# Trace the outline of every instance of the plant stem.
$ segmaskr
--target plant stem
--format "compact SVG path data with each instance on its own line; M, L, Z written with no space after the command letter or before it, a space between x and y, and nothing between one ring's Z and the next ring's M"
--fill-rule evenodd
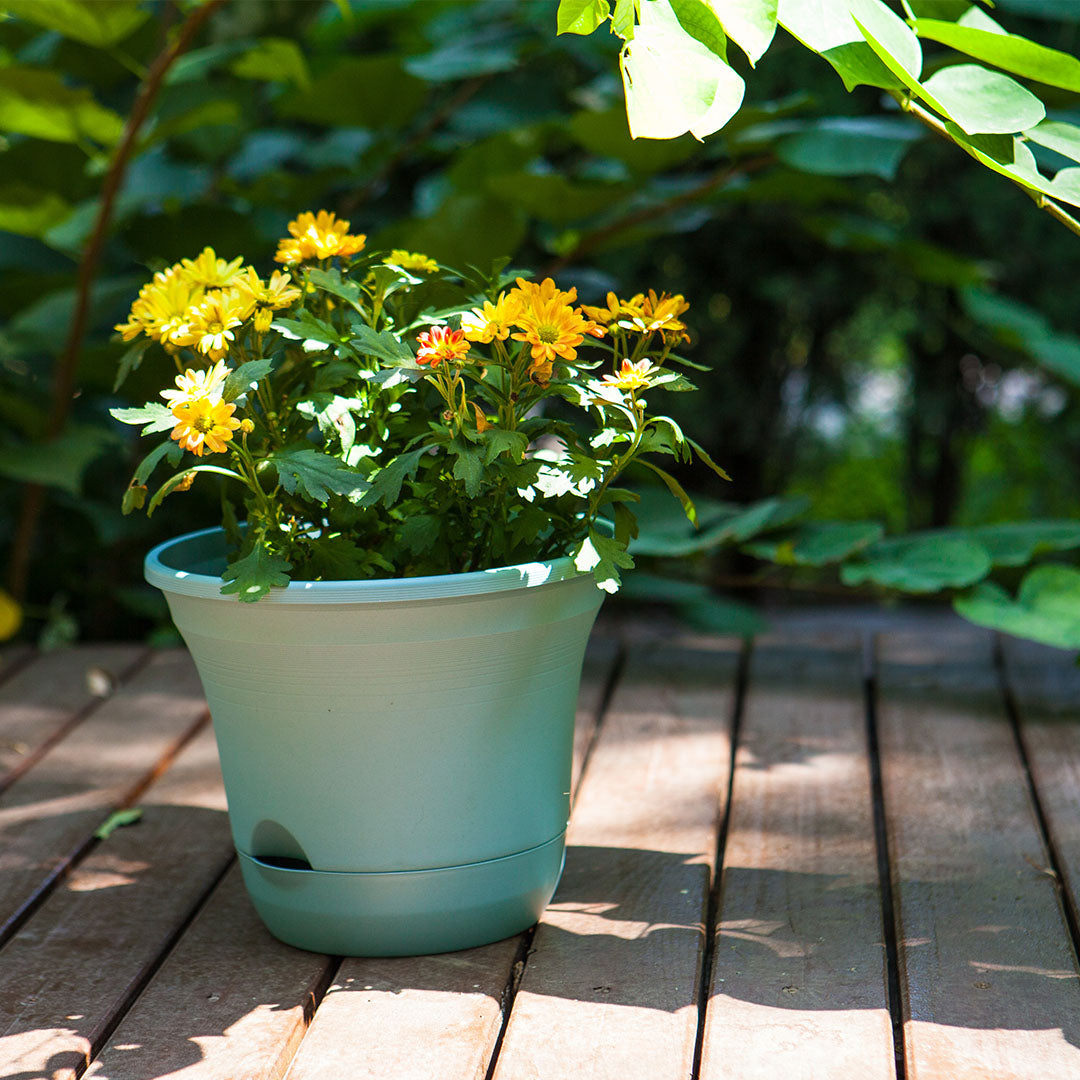
M95 224L78 267L75 304L65 346L57 361L53 377L51 408L46 428L46 440L55 439L65 426L73 401L78 364L90 314L91 292L110 225L114 205L136 145L136 141L162 85L165 75L179 56L186 50L212 13L225 0L209 0L193 11L182 25L174 41L157 56L142 83L104 180ZM8 579L10 593L20 602L26 595L30 557L45 499L45 488L31 483L25 489L19 520L14 535Z

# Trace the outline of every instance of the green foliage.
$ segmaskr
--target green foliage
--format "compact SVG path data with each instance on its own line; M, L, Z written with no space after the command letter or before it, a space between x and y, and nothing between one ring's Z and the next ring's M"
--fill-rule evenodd
M1058 564L1044 564L1030 571L1025 577L1014 601L1004 589L994 583L983 583L969 593L957 598L954 603L956 611L971 622L1061 648L1080 649L1080 571L1073 566Z
M276 554L263 543L255 543L247 554L230 562L223 574L224 584L221 590L223 594L230 595L235 594L241 602L254 602L267 594L271 588L287 585L289 581L288 571L292 567L288 560Z

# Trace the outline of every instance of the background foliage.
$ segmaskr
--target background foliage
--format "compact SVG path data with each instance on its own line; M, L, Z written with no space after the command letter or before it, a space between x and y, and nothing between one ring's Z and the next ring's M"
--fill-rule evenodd
M701 531L692 535L656 506L637 548L680 584L638 572L627 580L638 597L675 599L700 620L747 627L749 612L717 600L717 587L791 590L954 595L965 614L985 621L1006 614L1019 629L1062 645L1080 646L1074 549L1079 546L1080 320L1067 285L1080 263L1080 242L1014 186L900 109L884 87L846 88L831 66L782 29L752 68L741 48L710 38L747 89L735 116L709 138L629 138L615 35L556 35L554 3L258 0L216 6L112 0L0 0L0 380L0 556L14 569L8 590L25 594L26 635L126 637L164 625L156 597L140 583L140 557L153 541L211 520L216 510L198 490L169 502L152 520L121 516L118 499L139 450L106 410L155 396L166 374L140 368L119 393L113 390L121 349L110 333L148 272L212 243L224 257L268 251L296 211L326 207L346 216L377 245L419 249L454 264L485 264L501 253L576 286L587 301L652 285L690 298L696 360L713 368L680 419L735 478L721 489L703 470L681 479L702 494ZM1006 30L1070 54L1076 49L1080 10L1051 0L1000 0L992 15ZM1050 87L1018 74L1059 125L1078 120L1076 87ZM1062 128L1057 149L1023 138L1048 181L1073 164ZM971 59L928 37L923 40L923 81ZM120 179L92 281L85 265L110 177ZM81 264L90 299L86 338L70 348ZM194 18L204 19L147 102L146 88ZM43 493L33 545L26 538L28 483ZM972 6L936 0L938 21L961 18ZM63 381L65 355L79 360L72 388ZM132 129L141 100L146 122Z

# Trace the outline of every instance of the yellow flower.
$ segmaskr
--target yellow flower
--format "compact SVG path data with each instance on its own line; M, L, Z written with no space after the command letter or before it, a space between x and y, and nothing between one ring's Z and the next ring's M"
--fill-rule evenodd
M642 305L644 298L642 294L638 294L630 300L619 299L614 292L608 292L606 299L607 307L596 307L583 305L582 310L588 317L605 326L613 323L624 325L621 320L631 319L642 315Z
M495 303L484 301L482 307L463 314L461 318L461 327L467 339L474 342L489 343L494 339L506 340L509 335L511 327L520 311L520 304L517 299L501 293Z
M663 293L658 297L654 290L650 289L648 298L642 298L641 313L631 318L634 328L644 333L661 332L668 341L690 341L685 324L678 318L689 309L689 305L681 294L670 295Z
M225 382L231 371L221 359L210 368L198 371L189 368L175 379L176 389L167 389L160 392L160 396L168 402L171 408L194 399L204 398L212 402L220 401Z
M192 284L206 288L226 288L234 284L236 278L240 275L243 258L241 257L228 261L218 257L212 248L207 246L196 259L184 259L174 268Z
M439 269L439 264L433 259L423 253L411 253L402 249L393 249L389 255L381 260L385 264L391 264L406 270L418 271L424 273L436 273Z
M18 602L5 591L0 588L0 641L7 640L13 637L21 627L23 616L22 609Z
M189 309L202 300L204 291L201 285L194 284L175 266L155 274L151 282L143 286L132 306L127 323L115 325L125 340L131 340L143 333L166 346L174 346L184 343L180 340L186 333Z
M650 378L658 369L647 358L634 362L627 359L623 360L619 369L615 374L608 374L603 376L602 382L622 390L634 390L649 386Z
M290 285L291 275L275 269L268 282L264 282L252 267L247 267L243 275L237 279L236 286L243 296L248 297L255 306L254 327L260 334L268 331L273 319L273 312L288 307L301 296L302 290L298 287Z
M275 258L276 261L289 264L332 258L336 256L349 257L358 253L365 246L366 238L365 234L349 235L349 220L339 219L331 212L320 210L317 215L305 211L287 225L291 238L281 239Z
M214 360L219 360L227 354L231 344L235 339L235 329L250 317L256 305L249 295L237 289L220 291L216 290L207 294L201 303L189 311L186 332L176 340L178 344L194 347Z
M534 362L550 364L558 357L568 361L576 360L576 348L582 341L585 333L595 331L596 325L583 318L579 311L562 302L558 295L544 302L531 303L518 314L514 321L522 332L513 334L513 339L531 344L531 355Z
M232 416L236 407L234 403L206 398L195 398L173 406L172 413L178 422L171 433L171 438L179 443L182 448L201 456L206 451L213 453L222 452L226 449L226 443L233 438L233 432L241 426L241 422Z
M511 291L511 296L516 298L521 306L536 305L541 305L556 301L562 304L572 304L577 298L577 289L573 287L568 291L559 290L552 278L547 278L539 285L519 277L516 280L517 289Z

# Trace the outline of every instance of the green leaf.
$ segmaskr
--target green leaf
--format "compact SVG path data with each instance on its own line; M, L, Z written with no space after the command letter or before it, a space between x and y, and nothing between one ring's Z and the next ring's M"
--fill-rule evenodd
M480 493L483 478L484 456L480 449L457 441L451 444L450 449L455 455L455 460L453 468L453 476L464 482L466 497L475 499Z
M102 841L106 840L119 828L130 826L139 822L143 815L143 810L139 808L125 808L111 813L106 819L95 831L93 835L97 839Z
M2 7L4 12L96 48L105 48L125 39L151 15L137 0L3 0Z
M337 459L314 449L275 452L268 459L275 469L282 488L289 494L298 494L302 497L325 504L333 494L341 495L352 501L358 501L372 486L356 471Z
M441 531L441 521L438 516L426 514L412 514L406 518L400 529L398 534L401 544L414 556L421 555L432 548L438 539Z
M557 34L569 33L587 35L595 31L610 14L609 0L560 0L557 12Z
M341 335L331 324L319 319L307 310L300 311L295 319L276 318L271 326L293 340L301 340L307 350L309 341L317 346L337 346L348 340ZM307 351L316 351L314 348Z
M83 475L88 467L117 441L112 431L88 425L72 425L57 439L36 444L25 444L0 448L0 476L13 480L58 488L73 495L81 494Z
M11 66L0 69L0 131L21 134L58 142L78 142L88 139L109 147L118 141L123 131L123 122L120 116L97 103L88 89L69 87L58 73L41 69Z
M563 224L594 216L633 191L632 184L605 181L573 181L560 174L541 175L523 170L489 177L483 181L485 190L511 204L523 207L532 217L557 224Z
M1033 127L1024 131L1023 135L1031 141L1055 151L1080 163L1080 127L1060 121L1044 120Z
M1038 98L1010 77L974 64L960 64L941 69L927 79L918 93L968 134L990 134L1018 132L1034 126L1045 117L1045 108Z
M854 586L868 582L910 593L928 593L944 589L968 586L986 576L991 568L991 557L982 545L963 537L937 535L901 537L880 542L867 549L862 560L844 565L841 570L841 579L845 584Z
M415 450L398 455L371 478L371 488L358 504L365 507L377 505L380 501L387 507L393 506L399 498L402 485L405 479L415 476L422 457L431 448L425 445Z
M195 476L202 473L209 473L223 476L243 482L243 477L229 469L217 466L207 465L199 465L182 471L172 476L161 485L151 499L147 507L147 513L149 517L170 494L177 490L187 490Z
M1045 520L1002 523L976 527L966 530L967 534L987 550L995 566L1019 566L1027 564L1036 556L1046 552L1072 549L1080 547L1080 522L1065 520Z
M634 138L674 138L688 131L700 140L720 129L737 111L743 100L744 83L721 57L685 30L666 0L642 0L641 21L631 42L624 45L620 58L630 131Z
M183 451L178 442L168 439L157 446L145 456L136 469L132 481L133 485L144 485L161 460L167 459L170 465L176 466L182 458Z
M272 370L273 362L267 359L259 359L245 362L230 372L225 381L222 391L222 398L227 402L233 401L245 394L256 384Z
M310 547L308 559L304 569L314 580L355 580L365 576L366 554L355 542L344 536L319 537Z
M878 25L893 18L899 26L889 23L887 30L893 48L899 55L899 68L913 72L916 77L921 69L921 50L914 34L895 15L876 0L821 0L817 3L808 3L804 0L778 0L778 23L808 48L820 54L838 73L849 91L862 84L889 89L901 88L906 85L881 59L866 40L852 17L853 13Z
M718 476L726 481L731 481L730 475L721 467L717 464L701 445L691 438L687 438L687 442L697 458Z
M1074 92L1080 92L1080 60L1066 53L1038 44L1018 35L960 25L954 22L920 18L914 23L918 37L939 42L977 59L1026 78Z
M263 81L292 83L304 91L311 88L311 78L303 53L295 41L281 38L262 38L255 47L246 52L230 65L231 72L239 77Z
M386 331L375 331L371 327L358 322L353 328L354 337L349 347L354 354L364 357L375 357L395 367L404 366L417 367L415 355L407 344Z
M954 609L966 619L979 625L1060 648L1080 649L1080 570L1072 566L1057 564L1045 564L1031 570L1024 578L1015 601L995 583L985 583L954 600Z
M707 0L710 7L716 14L727 36L734 40L746 54L752 66L767 50L775 33L777 22L778 0Z
M860 522L805 522L786 532L755 540L745 545L743 550L757 557L783 565L825 566L848 558L882 537L883 527L879 522L864 521Z
M60 195L20 182L0 184L0 230L26 236L39 237L70 216L72 208Z
M801 171L833 176L875 175L885 179L893 179L899 165L910 146L922 137L922 129L913 121L899 117L836 117L816 121L811 128L779 140L776 145L777 156L782 162Z
M110 409L110 415L123 423L131 425L146 424L141 433L145 435L173 429L178 422L168 407L160 403L148 402L144 406L132 408L118 408Z
M680 25L688 34L706 47L710 52L726 61L727 57L727 38L716 12L708 0L666 0Z
M596 154L617 159L634 172L646 174L661 172L683 162L698 152L699 144L690 136L665 141L632 139L627 130L625 110L619 106L602 111L584 110L572 115L569 125L570 133L584 148Z
M267 548L261 537L249 554L227 565L222 577L225 582L221 589L222 595L236 594L241 602L254 602L269 592L271 588L288 586L290 580L288 575L291 565L288 560L274 553Z
M355 308L359 306L362 296L362 290L356 282L343 276L338 269L324 270L317 268L310 268L307 272L309 280L320 289L344 300Z
M480 441L484 448L483 464L487 465L494 461L500 454L505 453L516 463L521 463L529 443L529 439L521 431L510 431L496 427L491 427L480 434Z
M121 357L112 389L117 391L129 375L138 368L146 351L154 343L151 339L143 337L134 341Z
M626 40L633 39L635 29L636 7L637 0L617 0L612 17L612 32Z
M663 469L643 458L636 458L636 463L649 469L654 473L659 476L671 494L677 498L688 520L692 524L697 525L697 512L693 502L683 488L676 479Z
M575 555L575 568L582 573L592 571L600 589L609 593L617 592L621 582L620 569L631 569L634 565L634 560L625 547L613 538L604 535L596 529L590 529L588 537L584 540Z

